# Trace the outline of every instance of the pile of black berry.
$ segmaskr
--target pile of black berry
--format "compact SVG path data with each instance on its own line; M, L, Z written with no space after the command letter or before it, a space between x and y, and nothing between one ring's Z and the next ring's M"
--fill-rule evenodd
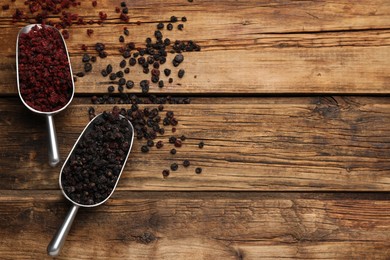
M178 121L173 111L164 111L164 107L163 104L159 104L156 108L147 108L141 109L138 104L141 100L134 95L132 95L132 103L131 108L127 109L114 106L112 113L121 115L133 123L135 138L145 143L141 147L141 153L149 153L154 146L157 149L161 149L165 144L162 140L156 141L157 137L165 134L165 128L170 127L172 133L176 133L176 126L178 125ZM167 145L171 145L170 154L175 156L177 153L177 149L182 147L187 138L185 135L178 136L172 135L167 140ZM171 170L176 172L179 168L179 164L175 162L170 165L170 170L165 168L162 172L163 177L165 178L169 176ZM95 109L91 106L88 111L90 119L95 118ZM184 160L181 164L186 168L190 166L190 160ZM195 174L200 174L203 170L199 167L195 169ZM201 150L204 146L204 142L202 141L197 145Z
M176 40L173 42L168 38L164 39L162 31L165 27L164 23L157 23L157 29L154 33L155 40L149 37L145 39L145 44L141 47L136 47L135 42L126 42L125 37L130 35L128 28L124 26L123 35L119 35L119 42L124 45L118 50L123 58L119 61L118 70L114 71L114 66L110 63L100 72L103 77L108 77L110 84L107 88L108 93L114 93L116 89L120 93L125 92L125 89L131 89L137 85L131 78L131 71L131 67L136 67L149 77L141 80L138 84L143 94L147 94L152 84L156 84L159 88L163 88L166 83L163 78L165 76L169 84L173 83L175 77L171 73L170 65L167 61L168 53L175 54L171 62L174 67L178 67L184 60L184 52L200 51L201 47L193 41L184 41ZM80 72L75 75L81 77L92 70L90 60L95 56L85 53L82 58L84 65L84 72ZM100 58L105 58L107 55L104 43L96 43L95 48ZM173 29L173 24L179 21L177 17L172 16L169 23L165 26L168 31ZM185 74L185 69L178 69L177 78L183 78ZM177 27L179 30L183 30L184 26L181 22ZM187 17L182 17L181 20L183 22L187 21Z
M62 187L64 191L70 199L77 203L84 205L94 205L106 199L112 192L118 180L119 175L126 160L130 147L133 133L129 124L128 120L120 116L116 109L111 113L104 112L92 122L82 136L74 149L62 171L61 178Z
M135 94L129 94L123 93L117 97L109 95L104 95L99 97L97 96L92 96L91 101L94 104L151 104L191 104L191 99L187 97L173 97L169 95L167 96L163 96L149 95L146 97L140 97Z
M193 41L172 40L163 36L163 30L172 31L177 23L176 29L182 31L187 18L173 16L166 22L158 22L152 37L147 37L143 46L136 46L134 42L127 42L126 38L131 35L128 28L124 26L122 34L118 36L119 43L123 45L119 49L121 57L117 64L108 64L100 72L101 76L110 80L107 89L108 94L98 97L93 95L92 104L130 104L127 108L114 107L113 109L131 121L135 130L135 135L138 140L144 142L140 149L144 153L150 152L152 148L161 149L165 143L161 140L156 142L156 138L165 134L165 128L171 127L172 136L168 137L167 143L173 147L169 151L173 156L177 153L176 149L181 147L186 140L186 136L174 136L178 122L173 111L164 111L164 104L190 104L190 98L163 96L148 95L151 87L155 86L161 89L167 84L172 84L175 77L170 69L181 66L185 59L185 52L201 51L201 47ZM75 75L82 76L91 71L91 62L96 62L96 56L85 53L82 59L85 71ZM163 169L162 174L164 178L168 177L171 171L177 171L182 164L186 169L191 164L189 160L185 160L181 163L173 162L168 169ZM96 42L95 49L100 58L106 58L105 44ZM131 76L133 70L140 70L145 74L145 78L135 83ZM139 86L143 95L141 98L134 94L129 94L125 91L133 88ZM184 78L185 70L180 68L177 73L177 78ZM155 104L153 108L140 108L139 104ZM128 10L125 4L121 4L122 11L127 15ZM93 118L95 114L94 109L90 107L89 118ZM195 173L200 174L203 170L199 167L195 169ZM117 12L121 12L121 8L116 8ZM166 62L171 55L171 62ZM198 147L203 148L202 141Z

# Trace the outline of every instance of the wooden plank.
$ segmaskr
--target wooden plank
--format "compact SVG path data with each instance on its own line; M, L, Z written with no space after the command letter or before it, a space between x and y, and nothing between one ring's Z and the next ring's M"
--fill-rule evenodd
M218 31L225 31L232 37L237 37L236 30L254 30L251 32L273 32L286 33L284 32L351 30L357 30L377 28L389 28L390 4L385 0L374 0L370 1L364 0L351 1L343 0L335 2L329 1L291 1L287 0L277 1L265 1L245 0L241 1L229 0L218 2L206 0L198 0L193 2L169 0L164 1L152 0L146 3L141 0L134 0L128 3L130 23L140 22L145 23L168 21L172 15L181 17L185 15L198 33L206 35L201 31L212 26ZM71 8L70 11L88 19L98 20L98 13L103 10L108 16L108 23L123 23L119 19L119 14L115 13L115 7L119 6L117 1L109 0L98 1L98 6L94 9L89 2L80 1L81 5L76 8ZM0 25L4 27L9 26L9 21L16 7L26 11L26 8L23 2L11 3L9 11L0 11Z
M164 34L172 39L196 40L203 48L201 53L187 53L183 66L187 72L186 77L168 85L162 90L152 86L151 93L242 93L279 94L294 93L298 94L323 93L358 94L370 93L389 94L389 51L390 5L385 1L328 2L308 1L280 1L276 3L269 1L260 4L256 1L241 1L237 3L232 0L227 2L201 1L191 5L187 3L152 1L147 4L135 1L131 12L132 23L128 25L131 33L131 39L140 47L146 37L152 36L158 21L165 21L173 14L180 16L185 15L189 19L183 32L173 31ZM76 72L81 71L80 52L81 43L92 47L98 40L107 43L111 57L96 65L92 74L79 80L77 84L77 93L105 93L109 82L98 74L102 68L109 63L116 65L122 60L116 51L119 47L118 38L124 26L116 18L103 26L85 26L70 28L71 38L67 41L72 58L72 62ZM6 19L0 19L0 26L4 27L0 32L1 55L6 57L0 61L1 94L16 94L14 47L18 29ZM130 78L137 82L146 78L138 67L131 74ZM100 7L114 17L111 1L105 1ZM86 35L86 29L92 27L96 31L91 38ZM80 9L80 14L92 12L90 6L81 5L86 9ZM134 88L133 92L140 92L140 88ZM159 12L151 11L152 8L158 8ZM142 21L140 26L133 22Z
M193 193L135 193L119 191L105 204L94 209L80 209L59 259L75 259L94 258L111 259L115 258L138 259L269 259L294 258L305 259L387 259L390 255L390 218L388 213L390 209L390 194L334 194L216 193L206 193L196 192L196 199ZM0 191L1 202L0 209L0 234L3 239L0 245L1 257L5 259L23 258L27 256L37 259L46 259L46 247L55 231L63 220L69 205L62 197L59 191Z
M173 84L167 84L167 78L163 77L166 82L164 89L153 86L150 92L163 94L170 93L236 93L266 93L270 94L303 93L369 93L384 94L389 93L388 60L389 48L385 46L390 43L389 31L379 32L379 36L371 37L361 33L362 39L352 43L359 46L326 47L327 44L338 44L338 37L333 38L333 43L325 43L318 47L312 45L307 47L299 47L309 43L304 39L306 35L300 35L304 40L299 40L300 36L295 35L291 37L268 39L271 47L267 47L247 42L240 44L227 46L211 44L209 49L205 48L202 52L190 53L185 54L186 60L183 66L187 72L183 80L176 77ZM96 64L92 73L76 81L76 92L85 94L92 93L106 93L108 86L112 84L108 79L101 76L100 71L108 64L112 64L119 70L118 62L122 60L113 49L112 56ZM16 94L15 57L4 57L0 65L0 76L4 79L3 83L2 94ZM150 79L137 66L126 78L138 82L144 79ZM82 71L81 55L76 54L71 56L75 72ZM375 39L372 46L367 47L358 45L372 42L371 38ZM133 90L125 92L139 93L140 89L138 85ZM308 41L312 40L318 36L310 36ZM173 75L177 74L177 69L173 69ZM383 41L379 47L376 41ZM320 38L314 41L321 42ZM226 41L227 45L232 43ZM251 50L242 49L247 48Z
M161 150L153 149L147 154L141 154L140 147L145 143L136 140L130 157L119 185L119 190L246 190L269 191L281 190L300 191L390 191L390 180L388 174L390 167L389 149L390 139L390 103L384 98L342 97L319 98L289 98L282 99L260 98L254 103L247 102L245 98L223 104L222 98L218 98L220 104L214 104L214 98L203 99L204 103L185 105L166 105L165 110L174 110L179 122L175 136L187 135L187 140L174 157L169 152L173 145L168 145L168 139L172 134L170 128L166 129L165 135L158 138L166 144ZM0 137L2 141L1 162L2 179L0 189L57 189L59 168L50 168L47 164L45 123L43 119L33 115L23 107L20 102L13 98L0 100ZM78 136L88 121L87 112L89 105L72 104L67 111L55 117L57 127L60 150L63 158L67 155ZM187 169L182 167L166 179L162 178L161 171L167 168L174 162L180 163L185 159L189 159L193 165ZM109 105L95 106L97 113L113 107ZM194 174L195 167L203 167L203 173L199 175ZM200 150L197 145L202 139L207 144Z

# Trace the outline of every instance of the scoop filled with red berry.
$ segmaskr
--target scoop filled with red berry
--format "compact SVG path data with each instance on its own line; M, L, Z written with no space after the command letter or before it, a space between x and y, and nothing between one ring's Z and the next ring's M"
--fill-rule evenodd
M49 164L54 167L59 163L60 159L53 117L53 115L62 111L71 103L74 95L74 84L73 77L69 55L65 42L60 32L55 28L51 26L38 24L32 24L24 27L19 31L16 44L16 60L17 82L18 92L22 102L27 108L35 113L46 116L47 122L49 141Z

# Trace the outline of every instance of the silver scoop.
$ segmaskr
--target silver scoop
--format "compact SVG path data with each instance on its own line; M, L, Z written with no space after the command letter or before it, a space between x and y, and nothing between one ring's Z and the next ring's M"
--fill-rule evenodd
M134 136L134 129L130 121L126 120L132 132L131 135L131 140L127 140L129 143L129 149L124 161L116 182L110 194L102 201L98 203L92 205L88 205L80 204L72 200L65 192L62 185L62 176L63 170L77 145L92 122L94 122L97 118L103 116L100 114L92 120L89 123L85 128L77 140L66 160L62 167L59 179L59 185L64 196L73 204L67 214L63 223L60 227L57 232L52 239L47 248L48 255L53 256L58 256L63 245L65 241L67 235L70 230L71 226L79 208L82 207L89 208L98 206L106 202L110 198L114 191L117 185L127 161L129 155L132 147ZM124 117L120 115L121 118L125 118Z
M67 55L70 73L72 85L73 90L72 91L71 97L68 102L65 106L55 111L47 112L40 111L33 108L26 103L21 95L19 77L19 41L20 35L24 33L28 33L34 26L42 27L42 24L31 24L22 28L19 32L17 37L16 48L16 66L17 84L19 96L24 105L30 110L38 114L45 115L47 119L47 123L49 142L49 147L48 151L49 157L49 164L53 167L57 165L60 161L60 157L57 142L55 127L53 117L53 115L60 112L66 108L70 104L73 99L74 94L75 90L72 71L71 66L69 55L66 45L65 41L60 32L56 28L46 25L44 26L53 28L58 31L58 33L61 38Z

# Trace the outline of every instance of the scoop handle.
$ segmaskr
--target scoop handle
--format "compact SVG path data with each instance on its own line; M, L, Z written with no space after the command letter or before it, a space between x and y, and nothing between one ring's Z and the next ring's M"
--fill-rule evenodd
M57 139L53 117L52 115L47 115L47 123L49 142L48 152L49 158L49 162L50 166L54 167L60 162L59 149L58 151Z
M63 223L60 227L57 232L52 239L47 248L47 251L48 255L53 256L58 256L64 243L67 236L71 228L73 222L77 213L79 206L75 205L74 204L68 212Z

